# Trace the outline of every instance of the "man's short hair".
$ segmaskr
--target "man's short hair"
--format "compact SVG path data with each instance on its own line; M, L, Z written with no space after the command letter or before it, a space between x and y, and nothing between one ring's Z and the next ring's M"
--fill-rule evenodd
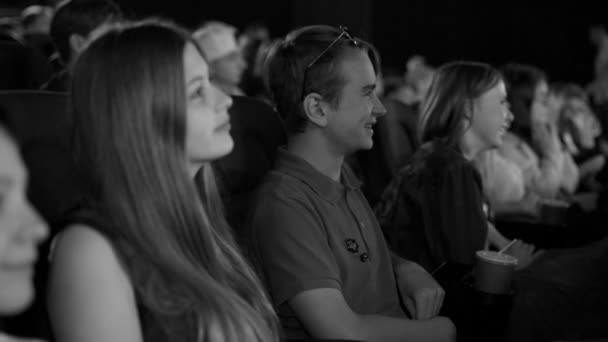
M374 67L374 71L378 74L380 62L378 52L371 44L357 38L340 28L321 25L304 27L290 32L285 39L276 43L272 48L266 60L264 75L266 85L277 107L278 112L282 115L286 122L288 133L303 132L308 121L303 106L303 100L307 94L314 92L319 94L334 107L338 105L341 91L346 81L338 67L340 62L344 55L353 49L361 49L367 53Z
M58 5L51 23L50 34L56 48L63 63L67 64L71 57L71 51L69 39L71 35L76 34L85 37L96 28L107 22L117 20L121 17L121 13L117 5L110 0L65 0Z

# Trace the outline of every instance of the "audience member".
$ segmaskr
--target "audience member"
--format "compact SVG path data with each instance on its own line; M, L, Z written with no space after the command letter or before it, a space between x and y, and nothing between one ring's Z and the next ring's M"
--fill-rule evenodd
M407 105L418 109L419 105L424 99L428 91L435 71L434 68L428 65L423 56L416 55L408 59L402 85L386 96L397 99Z
M48 6L33 5L25 8L21 13L21 24L23 40L28 44L41 50L48 59L55 51L50 35L50 25L54 12L52 8Z
M263 83L263 77L262 73L265 58L267 54L268 50L272 43L269 31L267 27L260 23L255 23L248 26L239 36L238 43L242 48L244 59L247 66L243 74L241 82L243 90L247 95L265 100L269 99Z
M34 33L49 34L50 30L50 25L54 12L52 8L47 6L33 5L25 8L21 13L21 22L22 30L24 34L29 33Z
M423 105L420 119L419 134L422 145L407 165L400 169L397 175L386 189L382 199L376 208L376 212L388 241L393 250L403 257L418 262L430 272L445 264L460 264L472 266L475 260L475 252L486 248L488 243L499 250L511 242L500 234L489 221L488 208L484 198L481 177L471 162L480 152L499 147L513 117L508 106L506 89L500 73L489 65L470 62L452 62L439 68ZM531 260L534 247L518 241L507 252L520 258L520 267L526 266Z
M500 154L505 158L517 164L522 171L526 189L544 198L556 198L562 188L563 182L562 171L564 156L559 139L556 125L550 121L550 110L548 106L548 98L549 90L546 75L539 69L530 65L510 64L502 68L503 75L507 86L508 99L514 118L510 133L506 135L505 142L499 149Z
M368 43L351 36L346 29L323 26L307 26L289 33L285 39L274 47L267 60L267 83L278 110L285 117L288 131L288 146L279 151L275 167L261 183L251 213L251 231L252 255L259 264L288 338L314 338L377 341L451 341L456 337L453 325L447 318L436 316L443 302L443 291L432 277L418 265L390 254L374 214L359 188L359 183L343 159L358 150L371 149L374 123L386 112L375 92L379 62L375 50Z
M77 163L89 187L88 200L68 218L71 223L55 240L49 284L49 313L57 341L278 341L274 312L257 277L241 255L223 215L209 162L229 153L233 149L228 112L232 100L210 83L208 66L195 42L187 32L170 24L154 20L105 28L89 44L74 62L71 92ZM205 187L200 196L193 179L197 172L203 172Z
M601 136L602 130L601 124L592 110L587 94L583 88L575 84L566 83L564 84L556 84L551 86L551 97L554 102L558 102L558 118L557 118L560 136L563 145L566 150L574 159L579 167L580 179L583 184L585 190L598 190L602 186L596 181L596 176L604 166L606 162L606 157L600 149L597 139Z
M105 23L120 19L121 14L116 4L109 0L92 0L88 1L70 0L65 0L58 5L52 20L50 28L50 34L58 54L55 62L58 64L56 73L41 88L45 90L60 91L67 91L69 88L69 70L74 60L85 44L87 38L94 29Z
M505 137L505 142L497 152L492 151L481 154L476 160L476 164L480 170L483 180L485 194L498 215L523 214L538 218L540 214L541 202L545 199L556 199L579 204L584 208L592 209L595 205L593 197L576 195L581 177L581 172L572 154L567 147L567 136L562 135L560 140L561 114L565 107L571 108L577 101L584 106L584 94L580 93L576 94L566 89L550 92L544 74L539 69L526 65L510 64L503 69L508 88L513 92L508 93L511 108L515 116L512 132ZM582 175L587 176L586 166Z
M246 95L240 88L240 82L247 65L240 47L236 39L236 28L225 23L213 21L207 23L199 29L195 31L193 35L204 54L209 64L211 79L215 86L219 87L221 90L230 95Z

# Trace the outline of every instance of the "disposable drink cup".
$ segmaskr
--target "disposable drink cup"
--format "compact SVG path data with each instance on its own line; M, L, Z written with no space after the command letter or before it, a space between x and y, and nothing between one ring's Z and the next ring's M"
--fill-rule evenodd
M503 253L499 254L498 252L482 250L476 252L476 257L477 261L475 271L475 288L479 291L492 294L510 294L515 266L517 265L517 258Z

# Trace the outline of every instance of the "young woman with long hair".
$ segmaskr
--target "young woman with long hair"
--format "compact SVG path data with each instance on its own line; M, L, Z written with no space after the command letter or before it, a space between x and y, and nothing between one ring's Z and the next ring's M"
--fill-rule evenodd
M512 118L507 101L505 85L499 71L487 64L471 62L451 62L439 68L422 107L419 131L422 146L414 155L409 163L401 169L386 190L376 210L389 243L401 256L415 261L432 271L446 264L457 264L474 265L475 251L484 249L487 242L500 249L510 242L490 224L480 176L471 161L480 153L500 146ZM511 248L510 253L515 253L523 262L529 260L533 247L519 242Z
M118 25L99 31L75 62L71 90L76 158L83 178L89 186L86 204L69 218L72 223L55 240L49 284L49 312L54 333L58 341L274 341L278 338L274 312L258 279L239 251L223 216L210 162L230 152L233 146L227 110L231 104L231 99L209 83L208 67L195 43L183 29L161 21L148 21ZM205 186L199 195L193 180L196 172L202 172Z

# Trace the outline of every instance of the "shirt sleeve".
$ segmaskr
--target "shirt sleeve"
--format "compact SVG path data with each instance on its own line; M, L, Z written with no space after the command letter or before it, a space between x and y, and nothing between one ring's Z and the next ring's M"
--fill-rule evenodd
M438 173L428 184L430 188L425 191L423 210L426 222L430 223L426 227L426 236L431 252L436 260L443 260L447 262L466 264L473 264L476 250L483 249L487 236L487 218L483 210L483 199L480 176L472 165L467 163L463 163L448 167Z
M327 235L320 216L316 214L314 208L303 199L283 197L273 193L259 198L251 216L252 248L255 259L264 274L274 304L277 308L301 292L319 288L334 288L341 289L338 265L329 245Z

